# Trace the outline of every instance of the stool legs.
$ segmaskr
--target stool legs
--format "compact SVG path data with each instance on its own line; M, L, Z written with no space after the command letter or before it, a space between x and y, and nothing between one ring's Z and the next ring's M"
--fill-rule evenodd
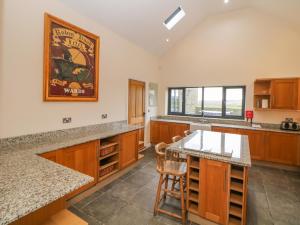
M166 200L168 185L169 175L165 175L165 184L164 195L163 196L164 200Z
M182 223L185 224L186 222L186 210L184 198L184 188L183 181L183 177L180 177L180 186L181 202L181 207L182 219Z
M160 174L160 177L158 186L157 191L155 204L154 209L154 215L158 214L157 213L158 208L160 200L161 187L163 183L163 174Z

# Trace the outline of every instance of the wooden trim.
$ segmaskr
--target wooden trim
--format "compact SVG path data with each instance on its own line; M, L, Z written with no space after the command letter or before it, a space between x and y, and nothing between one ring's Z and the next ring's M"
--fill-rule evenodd
M78 102L83 101L98 101L99 95L99 64L100 64L99 60L100 50L99 51L100 43L100 38L96 35L89 32L79 27L47 13L45 13L44 16L44 65L43 96L43 101L74 101ZM47 96L48 91L49 91L48 87L49 79L49 67L48 63L50 62L49 54L50 56L49 39L51 21L52 22L56 23L62 26L66 26L79 32L95 40L95 92L93 97L74 97L76 98L68 97L55 97Z

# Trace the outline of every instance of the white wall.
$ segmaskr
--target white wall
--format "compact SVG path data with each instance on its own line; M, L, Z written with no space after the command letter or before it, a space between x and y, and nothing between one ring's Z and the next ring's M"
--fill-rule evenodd
M287 77L300 76L300 35L299 28L295 27L286 21L282 21L275 17L253 9L245 9L207 18L204 22L200 24L183 40L176 45L162 57L160 63L162 82L160 92L162 101L160 107L160 113L165 114L166 106L165 95L167 87L178 86L223 85L247 85L246 102L246 109L252 109L253 105L253 83L256 78L273 77ZM300 120L300 112L291 112L269 111L267 112L255 112L255 120L261 122L278 123L288 116Z
M64 5L63 1L51 0L28 0L24 1L12 0L0 1L4 5L0 8L3 26L1 30L1 45L0 108L0 137L6 137L87 125L122 120L127 120L127 108L128 78L149 82L158 82L158 63L157 58L106 28ZM100 94L99 102L94 103L86 102L81 103L51 102L43 102L43 51L44 11L52 14L100 36ZM72 116L72 123L66 125L61 123L64 116ZM150 112L147 116L156 115L156 108L149 108ZM108 119L102 121L101 114L108 113ZM149 136L147 132L146 137L148 142Z

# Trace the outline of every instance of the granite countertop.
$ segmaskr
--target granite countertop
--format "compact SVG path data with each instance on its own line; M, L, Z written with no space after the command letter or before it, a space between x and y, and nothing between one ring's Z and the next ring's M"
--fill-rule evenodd
M259 125L261 127L255 127L251 126L251 124L245 121L239 120L231 120L204 118L197 118L185 117L181 118L177 116L173 117L174 116L163 116L162 118L158 117L159 118L152 118L150 119L154 121L169 122L177 123L190 124L194 124L205 125L209 125L212 127L223 127L240 129L257 130L265 131L278 132L283 133L296 134L300 135L300 131L281 130L279 124L265 124L255 123L255 125Z
M0 139L0 225L6 225L42 207L43 207L65 195L93 181L93 178L43 158L37 155L43 153L74 145L108 137L127 132L142 128L141 126L128 125L123 122L112 123L69 129L37 134L4 139Z
M249 148L248 137L245 135L232 134L216 132L209 131L197 130L190 135L184 138L177 142L170 144L167 149L169 151L173 151L203 158L208 159L220 161L236 165L251 167L251 163L250 152Z

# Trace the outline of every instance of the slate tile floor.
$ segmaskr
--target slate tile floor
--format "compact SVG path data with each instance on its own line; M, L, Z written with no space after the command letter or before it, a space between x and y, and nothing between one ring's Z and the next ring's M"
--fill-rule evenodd
M158 174L155 169L155 158L153 149L150 149L145 152L145 156L137 166L118 179L79 202L68 208L91 225L175 225L182 224L177 220L163 215L153 216L153 206L155 198L158 179ZM247 225L300 225L300 173L258 166L252 166L249 172L248 209ZM171 199L167 201L167 207L173 209L179 206L179 202Z

